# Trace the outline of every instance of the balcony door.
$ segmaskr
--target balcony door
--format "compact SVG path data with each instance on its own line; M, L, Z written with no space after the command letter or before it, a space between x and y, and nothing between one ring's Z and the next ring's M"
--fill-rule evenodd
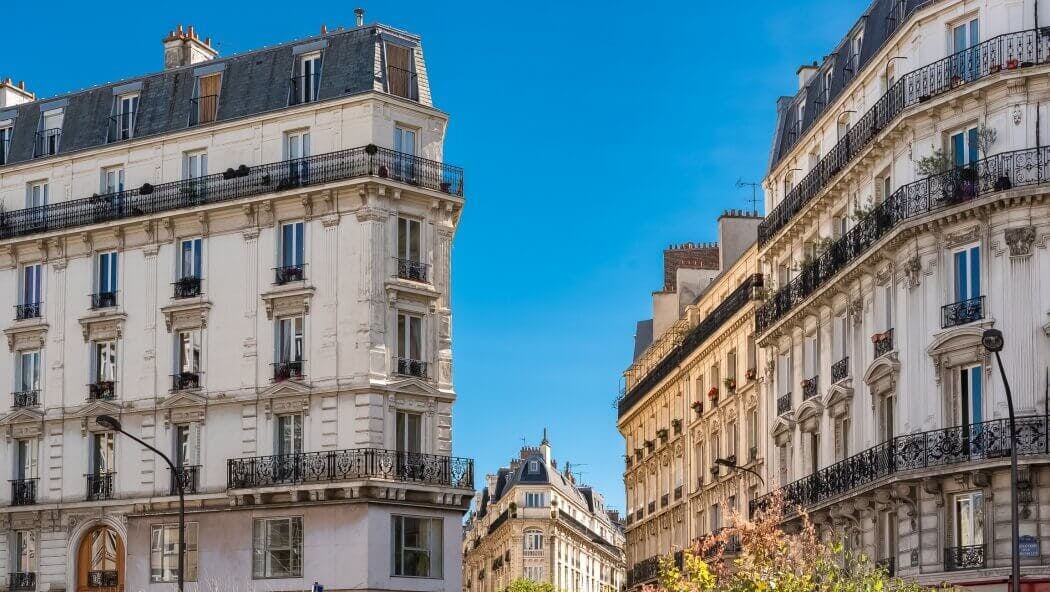
M983 494L979 491L954 495L954 502L954 542L956 547L970 547L984 544L983 535L984 526L983 519Z
M202 238L183 239L180 244L179 267L179 278L198 278L202 277Z
M303 452L303 414L277 415L277 430L276 453L281 456L300 454Z
M133 136L134 128L134 121L139 99L138 95L119 96L117 108L117 137L121 140L129 139Z
M286 223L281 225L281 232L280 265L284 268L288 269L293 268L301 268L304 262L304 227L302 222L296 222L292 223Z
M417 131L399 125L395 127L394 141L395 159L395 166L394 177L399 180L407 182L412 182L415 178L415 158L417 147Z
M951 31L951 51L955 64L955 75L964 80L970 80L978 76L980 65L979 51L977 47L979 43L979 24L977 18L954 25Z
M13 572L27 574L36 572L37 552L36 533L32 530L19 530L15 532L15 547L13 556L15 563Z
M399 452L418 453L422 452L422 415L417 413L412 413L398 410L396 418L396 450Z
M17 440L16 445L16 462L14 479L19 480L36 479L38 468L37 460L38 440L32 438Z
M288 161L290 180L291 184L301 184L308 182L308 167L309 163L306 159L310 156L310 135L309 131L298 131L286 133L286 158Z
M977 161L979 156L978 128L972 127L955 133L950 135L951 156L954 166L959 167L969 165Z
M418 362L422 360L422 318L418 316L406 314L398 314L398 354L401 359Z
M976 246L957 251L953 255L954 289L955 302L961 302L981 297L981 283L980 246Z
M91 469L94 475L101 475L110 473L115 471L115 441L113 432L102 432L93 434L92 441Z

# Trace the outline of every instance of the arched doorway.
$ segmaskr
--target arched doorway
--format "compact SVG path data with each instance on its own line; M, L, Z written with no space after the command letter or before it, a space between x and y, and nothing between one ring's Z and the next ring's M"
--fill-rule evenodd
M119 534L109 526L102 525L93 528L86 533L80 543L77 554L77 590L96 592L119 591L123 589L124 579L124 559L125 555L124 544Z

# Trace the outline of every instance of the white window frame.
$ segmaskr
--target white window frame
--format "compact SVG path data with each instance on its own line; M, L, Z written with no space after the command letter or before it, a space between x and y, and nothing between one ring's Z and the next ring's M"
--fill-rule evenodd
M39 349L32 350L21 350L16 352L16 357L17 365L15 374L16 386L16 391L22 392L29 391L38 391L42 390L42 380L43 376L41 360L43 351ZM27 363L27 359L32 361L28 363L33 369L35 375L30 382L26 382L25 371Z
M304 561L303 555L304 547L303 542L304 536L302 515L289 517L259 518L253 520L252 543L252 579L267 579L298 578L302 577ZM277 547L270 544L271 535L269 528L271 524L277 524L284 521L288 529L288 545ZM288 552L289 563L283 571L275 570L273 552ZM266 529L266 533L261 533L259 529ZM261 542L262 548L257 547Z
M134 138L135 121L138 113L139 93L128 93L116 97L115 104L115 116L117 120L116 130L117 136L116 140L126 140Z
M275 416L274 425L274 455L282 455L299 454L305 451L305 418L303 413L290 413Z
M178 581L178 565L179 547L178 540L179 526L177 523L151 525L150 567L150 583L169 583ZM197 582L198 570L198 522L186 522L185 527L185 582Z
M177 275L179 279L189 277L202 278L204 265L203 256L203 239L200 237L187 237L179 240L179 245L177 255ZM190 252L190 265L193 269L187 274L186 262L183 256L186 252ZM187 245L189 246L189 250L187 251Z
M26 203L25 208L31 208L40 207L48 205L49 201L49 184L47 180L39 180L27 183Z
M391 515L391 576L396 577L426 578L433 579L443 579L443 519L423 516ZM428 523L426 546L408 547L405 543L405 525L407 520L416 520ZM405 554L413 552L427 555L426 567L429 568L425 574L409 573L405 566ZM400 574L398 568L399 562L401 566Z
M542 492L525 492L525 508L537 508L546 507L546 500L545 502L546 495Z
M100 340L92 342L92 374L91 378L94 383L105 382L116 382L118 370L118 353L116 340Z
M305 264L306 248L305 225L302 220L282 222L279 226L278 248L277 259L279 267L292 266L301 266ZM288 228L292 229L290 235L285 236ZM290 257L285 255L291 253Z
M418 453L424 452L424 414L402 410L397 410L395 417L395 450L399 452ZM415 440L415 446L413 446L413 436Z
M187 180L194 179L198 179L207 176L208 162L208 153L204 150L198 150L194 151L189 151L184 153L183 162L183 179Z
M195 328L177 332L175 336L175 366L176 372L185 373L201 373L203 358L203 340L202 329Z

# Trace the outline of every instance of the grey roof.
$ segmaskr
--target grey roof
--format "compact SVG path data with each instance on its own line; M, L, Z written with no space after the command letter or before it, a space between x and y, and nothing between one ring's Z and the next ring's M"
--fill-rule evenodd
M282 109L288 107L293 70L295 66L294 48L323 38L328 43L322 54L321 74L318 86L318 101L373 90L375 78L375 37L381 31L386 35L393 30L374 25L330 32L320 36L164 71L132 79L141 84L134 134L136 138L187 129L189 122L196 69L214 64L224 64L216 120L225 121ZM128 79L64 95L61 99L66 102L59 155L106 144L109 119L114 113L114 96L129 85ZM9 155L10 164L32 160L35 133L39 130L41 106L56 103L54 97L21 104L14 107L16 114Z
M647 319L637 322L634 343L634 347L633 360L637 360L640 355L650 346L653 340L653 319Z
M794 112L800 100L806 98L802 127L804 133L823 113L829 103L834 102L858 73L848 71L852 40L857 33L863 32L858 70L863 69L899 27L917 8L932 3L937 0L874 0L836 47L821 63L817 64L818 71L806 86L793 96L781 97L777 102L777 120L770 157L769 170L773 169L794 145L795 135L790 132L796 120ZM824 102L825 90L824 85L825 75L830 69L832 73L830 100Z

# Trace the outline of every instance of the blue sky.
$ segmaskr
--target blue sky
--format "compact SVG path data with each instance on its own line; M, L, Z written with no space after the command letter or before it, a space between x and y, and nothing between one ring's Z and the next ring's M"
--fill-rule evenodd
M477 459L478 481L514 456L523 439L535 444L547 426L557 459L578 465L583 480L601 489L614 507L623 506L621 443L612 406L622 370L630 361L635 320L650 316L650 292L661 287L661 249L674 242L716 240L715 220L722 209L747 207L749 191L734 188L736 179L761 180L766 165L776 97L795 92L797 65L823 58L868 5L859 0L633 2L445 2L402 0L398 2L362 2L368 22L378 21L422 34L435 105L451 114L445 160L466 167L467 204L454 247L454 347L457 400L454 423L454 453ZM199 4L146 3L129 10L101 10L85 2L57 8L45 27L11 27L4 32L7 51L0 70L44 97L161 68L161 37L178 23L193 24L226 55L317 33L321 24L352 26L354 2L282 3L260 1ZM12 22L39 22L36 4L16 1L6 8Z

